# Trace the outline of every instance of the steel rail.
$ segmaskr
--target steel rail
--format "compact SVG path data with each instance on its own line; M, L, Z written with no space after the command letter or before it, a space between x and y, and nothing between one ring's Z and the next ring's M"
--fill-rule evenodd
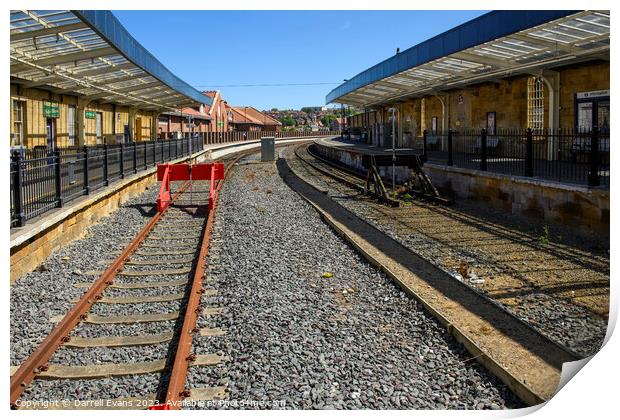
M299 155L297 148L295 153L298 158L318 171L348 186L361 192L376 197L379 201L383 201L393 207L400 207L400 199L385 198L370 191L366 191L364 186L355 183L343 177L339 176L332 172L327 171L321 168ZM364 175L358 171L347 167L337 162L332 161L321 156L311 150L312 143L306 148L306 152L313 158L323 163L357 179L364 181ZM451 200L439 197L432 196L415 190L410 190L409 192L419 198L431 201L439 204L448 206L453 204Z
M205 290L202 286L205 275L206 258L209 251L211 234L220 191L229 171L239 159L249 153L245 153L232 160L225 170L224 178L219 181L215 190L213 206L209 205L206 226L204 232L198 260L194 274L192 285L184 316L183 323L166 392L165 402L158 408L178 410L182 408L182 403L185 398L190 396L190 391L185 386L189 365L193 358L191 349L193 334L197 332L195 327L200 310L200 299Z
M494 306L497 309L507 314L512 318L526 327L535 334L541 337L555 346L560 350L566 353L575 360L579 360L585 357L556 340L547 336L540 331L532 324L520 318L514 313L508 310L503 306L492 298L474 287L457 279L452 273L437 263L427 258L415 250L408 247L405 243L398 239L392 239L412 252L417 256L438 270L451 277L461 286L466 288ZM354 176L354 171L343 168L338 164L325 159L308 152L313 157L324 162L324 163L337 169L341 169L346 173L350 173ZM295 156L309 166L321 173L324 173L297 153L298 150L306 144L303 144L295 149ZM381 213L384 218L390 218L388 214L382 211ZM338 179L336 174L331 178ZM407 227L407 223L401 222Z
M16 402L37 374L47 369L47 364L50 358L63 343L70 341L69 334L86 316L92 305L102 298L104 290L112 283L116 275L123 267L126 262L166 213L167 209L162 212L158 212L134 238L131 242L114 261L100 276L39 345L29 357L25 360L11 377L10 384L10 400L11 408L17 408ZM189 183L185 183L172 199L176 200L187 188Z
M322 162L331 167L355 178L363 180L363 178L358 174L346 169L335 163L327 161L309 151L310 144L304 143L295 149L295 154L297 158L317 171L325 176L329 177L345 185L350 188L354 189L363 194L369 195L384 203L397 208L400 204L399 200L393 199L389 197L384 197L366 189L363 185L360 185L346 178L324 169L316 165L303 157L299 154L299 150L304 147L306 147L306 152L313 158Z

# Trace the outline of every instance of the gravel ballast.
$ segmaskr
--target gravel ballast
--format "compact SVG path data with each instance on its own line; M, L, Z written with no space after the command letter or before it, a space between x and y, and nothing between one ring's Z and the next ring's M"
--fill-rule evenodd
M191 367L188 379L189 387L224 385L228 388L227 402L232 405L246 401L283 401L286 408L423 408L495 409L522 406L521 402L500 382L475 362L462 346L455 342L436 321L381 273L372 267L322 222L317 213L283 182L273 164L238 165L227 181L221 194L213 234L205 289L218 289L218 295L202 299L205 306L223 308L223 314L200 318L197 325L223 328L227 335L216 337L195 337L194 352L198 354L222 352L229 360L215 367Z
M416 200L398 209L389 209L309 167L294 156L294 148L287 148L286 156L293 170L300 176L318 187L326 189L333 200L357 216L438 267L452 274L456 281L461 281L480 292L551 339L585 358L600 350L607 328L607 315L602 313L608 308L609 294L609 253L601 252L598 238L573 237L570 231L556 226L542 226L529 220L496 211L474 203L458 201L449 207L435 205ZM459 272L463 264L474 276L465 280ZM312 160L323 168L330 168L326 164Z
M11 289L11 365L17 365L27 357L54 326L48 319L52 316L65 314L86 289L75 287L77 283L91 283L97 276L89 273L103 270L135 236L154 214L154 205L158 189L153 187L143 194L129 201L110 216L90 228L85 237L54 253L44 262L43 267L17 281ZM148 374L98 379L64 380L34 380L21 398L30 401L86 400L109 399L125 397L145 397L155 393L161 385L161 373ZM173 341L166 341L157 344L133 346L79 348L62 345L48 361L53 365L75 366L145 362L167 359L171 348L176 348ZM169 333L175 330L175 321L104 325L80 323L70 335L89 338ZM90 308L89 315L110 316L171 313L181 310L182 300L124 304L96 303ZM150 272L154 274L134 276L118 275L114 282L120 284L143 283L183 280L187 282L192 274L168 275L155 272L163 269L180 268L179 265L163 265L164 258L155 258L157 265L125 265L123 271ZM186 285L134 289L107 288L103 297L167 296L185 292ZM198 238L201 228L185 227L184 238ZM177 247L194 249L196 244L182 240L174 242ZM181 211L172 208L170 212L186 218L186 212L194 211L187 208ZM152 236L167 234L168 228L158 226ZM168 242L151 238L153 244ZM204 197L204 191L195 193ZM196 221L205 220L196 216ZM150 252L159 248L148 248Z
M75 283L92 282L96 276L83 274L89 271L102 269L102 265L96 263L104 259L114 259L154 214L154 204L158 193L157 188L152 187L143 193L130 199L109 216L89 228L84 238L76 241L51 254L49 258L34 271L23 276L12 285L10 302L11 310L10 324L11 328L11 365L17 365L24 360L53 328L54 324L48 321L52 316L65 314L72 307L72 301L80 297L86 289L73 287Z

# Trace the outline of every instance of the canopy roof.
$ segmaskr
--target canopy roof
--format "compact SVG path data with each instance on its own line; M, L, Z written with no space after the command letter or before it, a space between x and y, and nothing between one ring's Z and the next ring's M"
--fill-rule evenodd
M609 59L610 37L610 11L493 11L410 48L360 73L331 91L326 97L326 103L339 103L365 107L393 102L512 75L529 73L594 58Z
M177 109L188 106L197 106L201 103L211 105L211 99L178 78L132 37L111 12L87 10L77 11L39 11L12 11L10 37L11 81L29 87L44 87L58 93L74 94L104 103L113 103L149 110Z

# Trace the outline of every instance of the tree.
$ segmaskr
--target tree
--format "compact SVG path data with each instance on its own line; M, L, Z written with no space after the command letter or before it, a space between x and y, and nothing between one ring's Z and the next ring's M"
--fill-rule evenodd
M321 118L321 122L323 125L323 126L327 127L331 126L331 123L337 119L336 115L330 114L328 114Z
M289 126L293 126L295 125L295 121L290 115L286 115L288 116L280 117L279 120L285 127Z

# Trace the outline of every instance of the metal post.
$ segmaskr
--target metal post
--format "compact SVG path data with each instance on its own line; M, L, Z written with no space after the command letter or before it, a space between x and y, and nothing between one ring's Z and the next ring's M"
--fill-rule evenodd
M531 128L528 128L526 134L526 145L525 168L525 177L533 177L533 133Z
M483 128L481 131L481 135L480 166L480 170L485 171L487 170L487 133L486 129Z
M427 140L428 130L425 129L423 132L423 151L422 158L423 162L426 162L428 160L427 147Z
M104 151L104 168L103 166L104 172L104 185L109 185L109 170L108 166L109 156L108 147L107 143L103 145Z
M451 129L449 129L448 132L448 157L447 166L453 166L453 133Z
M190 194L190 205L194 204L193 203L193 193L192 170L192 149L193 137L192 139L193 131L193 119L191 115L188 118L189 132L188 145L189 151L188 149L189 155L189 172Z
M395 164L396 160L395 149L395 112L396 112L395 108L391 108L392 116L392 192L395 193Z
M134 141L133 146L133 165L134 173L137 173L137 142Z
M147 143L145 140L144 145L144 169L146 170L148 168L147 153Z
M88 152L88 146L84 146L84 167L83 171L84 179L83 185L84 184L85 195L88 195L90 192L89 181Z
M17 223L19 227L23 227L25 224L25 219L23 197L23 169L22 156L20 151L14 151L12 158L12 162L14 166L14 178L13 182L14 194L14 201L15 211L17 218Z
M120 146L120 162L119 160L120 166L119 164L120 177L121 179L124 178L124 143L121 143Z
M591 162L590 172L588 178L588 186L600 186L599 163L599 131L597 126L593 126L591 133L590 164Z
M61 167L61 159L60 150L54 151L55 171L55 189L56 195L57 207L63 207L62 190Z

